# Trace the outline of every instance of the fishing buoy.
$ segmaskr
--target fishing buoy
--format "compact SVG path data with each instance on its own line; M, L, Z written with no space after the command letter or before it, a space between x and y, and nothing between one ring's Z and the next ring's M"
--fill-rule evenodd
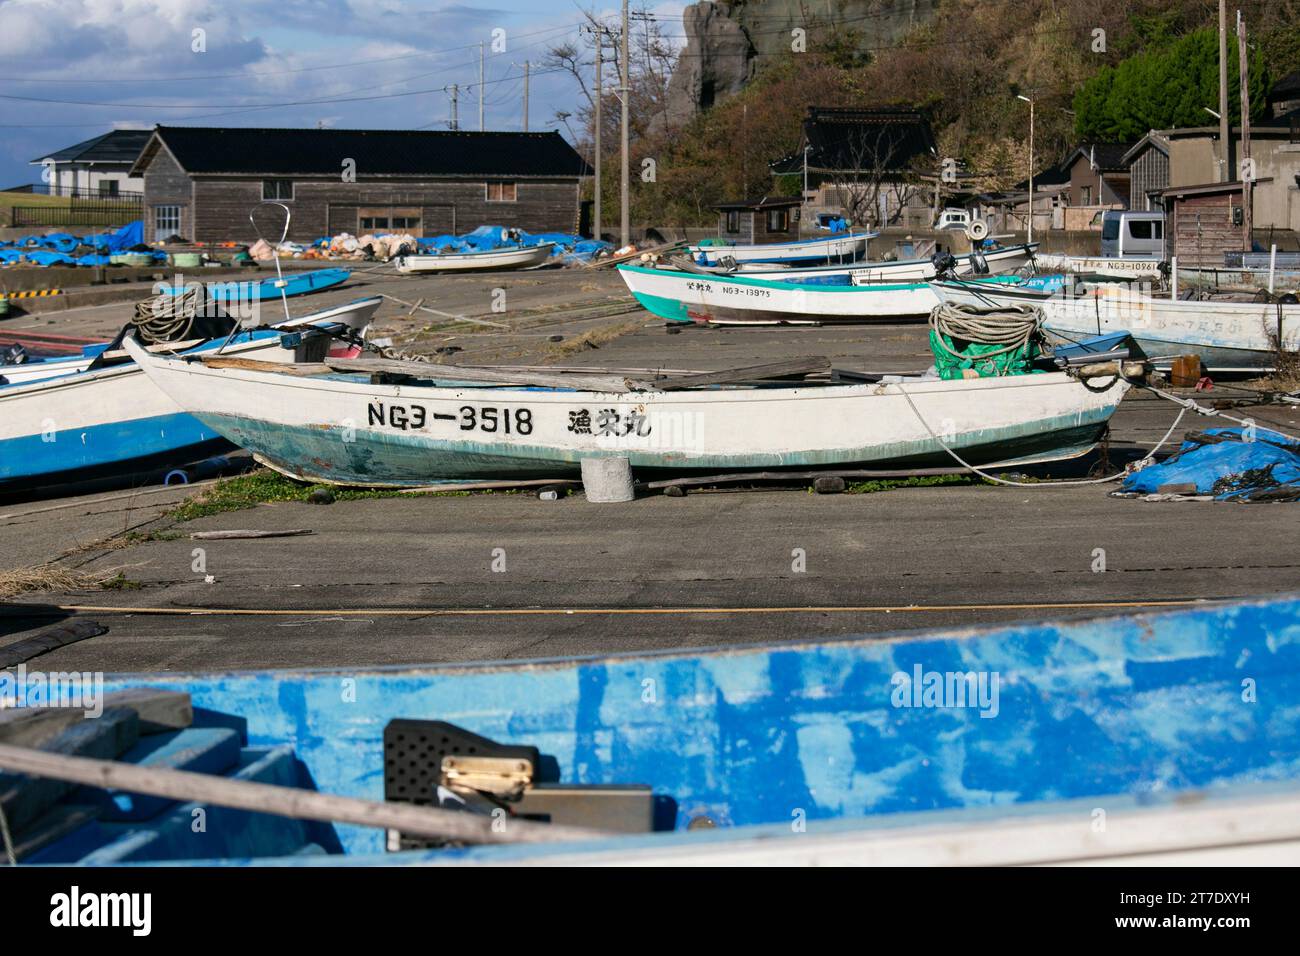
M630 460L626 457L596 457L581 460L581 475L587 501L597 503L617 503L631 501L635 498Z

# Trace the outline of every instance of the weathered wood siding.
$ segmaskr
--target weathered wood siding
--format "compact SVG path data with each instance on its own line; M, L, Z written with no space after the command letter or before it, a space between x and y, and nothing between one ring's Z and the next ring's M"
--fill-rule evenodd
M547 231L576 232L578 224L579 179L517 179L516 202L487 202L485 180L363 180L353 184L330 180L294 180L294 197L286 203L293 212L289 239L307 241L344 231L356 234L361 209L379 208L420 209L421 231L425 236L469 231L483 224L516 227L534 232ZM201 242L230 241L251 242L257 237L248 219L250 209L262 200L262 178L202 176L194 178L194 240ZM267 231L279 220L267 212Z
M1241 207L1242 199L1240 191L1226 192L1171 198L1173 226L1169 232L1173 237L1172 254L1178 256L1179 266L1212 267L1223 267L1225 251L1241 251L1244 247L1243 226L1233 224L1233 207Z
M796 207L785 208L787 227L784 231L773 231L768 229L768 210L752 212L752 228L753 240L754 244L790 242L797 238L797 231L798 225L794 219Z
M1168 156L1160 150L1153 147L1147 147L1130 167L1130 189L1129 208L1138 211L1152 211L1162 208L1157 201L1148 198L1148 192L1161 191L1169 187L1170 164Z
M193 229L191 182L189 176L181 168L166 149L160 148L144 173L143 177L145 201L144 216L144 242L151 243L163 237L154 236L155 206L174 205L180 206L181 220L178 234L191 240Z

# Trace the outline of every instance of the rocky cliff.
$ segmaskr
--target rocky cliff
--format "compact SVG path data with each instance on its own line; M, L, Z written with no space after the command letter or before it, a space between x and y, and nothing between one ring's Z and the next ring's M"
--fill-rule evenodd
M672 77L663 121L676 126L739 89L762 70L792 51L796 28L806 31L806 51L815 54L829 31L852 31L857 47L864 52L897 42L903 35L932 18L939 0L718 0L712 3L707 0L688 6L682 15L687 42Z

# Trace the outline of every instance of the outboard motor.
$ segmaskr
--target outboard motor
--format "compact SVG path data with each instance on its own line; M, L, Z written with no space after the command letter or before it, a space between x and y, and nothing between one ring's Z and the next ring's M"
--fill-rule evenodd
M972 250L970 257L971 270L972 274L981 275L985 275L989 274L989 266L983 254L978 251Z
M13 366L22 364L26 362L29 356L25 348L19 343L14 343L0 350L0 366Z
M938 277L945 277L951 275L955 269L957 264L956 257L949 252L941 251L936 251L931 257L931 261L935 268Z

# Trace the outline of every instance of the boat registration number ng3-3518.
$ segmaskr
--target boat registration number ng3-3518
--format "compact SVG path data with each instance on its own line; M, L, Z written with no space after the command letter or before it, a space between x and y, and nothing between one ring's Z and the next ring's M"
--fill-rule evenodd
M531 435L534 429L534 409L527 406L510 407L463 405L454 412L430 412L423 404L397 404L375 400L368 404L367 425L391 428L401 431L421 431L432 424L440 422L454 423L459 430L524 436ZM652 432L651 423L643 408L627 409L582 407L563 409L565 430L574 435L622 438L649 438Z
M503 408L505 407L462 405L455 414L435 412L431 414L420 404L401 405L372 401L368 407L367 424L389 427L404 431L416 431L424 429L429 422L447 421L457 423L460 430L493 433L529 435L533 430L533 410L527 407Z

